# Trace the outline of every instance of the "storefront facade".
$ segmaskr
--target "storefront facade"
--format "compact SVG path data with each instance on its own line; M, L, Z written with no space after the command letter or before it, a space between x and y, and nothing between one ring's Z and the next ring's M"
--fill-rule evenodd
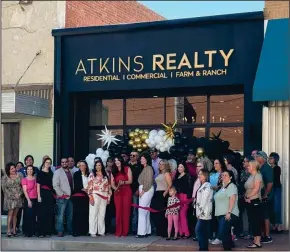
M62 156L73 155L77 159L82 159L98 145L95 134L106 125L111 129L123 132L131 128L138 127L154 128L163 123L168 123L168 103L174 104L175 116L172 120L178 120L177 128L184 130L189 129L196 132L201 128L205 137L209 137L215 129L228 129L233 128L243 134L243 152L248 153L255 148L261 148L262 124L262 104L252 102L252 90L263 41L264 21L262 12L249 13L205 18L200 18L100 27L90 27L54 30L53 35L55 39L55 109L54 160L59 160ZM130 122L128 115L131 99L142 99L146 106L153 102L153 98L160 99L161 109L159 120L150 123ZM240 119L225 121L221 116L215 119L211 112L220 105L214 102L216 96L229 96L234 95L242 97L243 112ZM183 104L197 96L205 98L206 108L203 116L192 116L193 120L183 111L181 120L176 114L178 104ZM119 117L120 123L109 124L111 115L106 112L106 105L105 101L112 101L122 113L115 113L114 118ZM228 105L228 110L233 110L232 106ZM221 104L223 99L218 99ZM155 114L160 112L151 111Z

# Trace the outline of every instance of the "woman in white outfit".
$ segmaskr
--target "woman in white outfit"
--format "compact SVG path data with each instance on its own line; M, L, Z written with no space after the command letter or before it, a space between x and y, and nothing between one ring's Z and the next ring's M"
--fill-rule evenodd
M144 207L150 207L151 202L154 192L153 183L153 179L154 173L153 169L149 164L148 166L149 162L151 165L151 159L149 155L145 153L141 157L141 164L143 167L143 169L138 179L139 187L139 206ZM139 208L138 213L138 225L137 238L142 238L151 235L150 212L141 208Z
M96 234L103 236L105 235L105 216L107 204L110 202L111 190L109 180L107 174L103 165L102 161L99 160L95 162L94 170L93 168L92 172L89 176L88 189L89 198L90 202L89 209L89 232L92 237L96 237Z

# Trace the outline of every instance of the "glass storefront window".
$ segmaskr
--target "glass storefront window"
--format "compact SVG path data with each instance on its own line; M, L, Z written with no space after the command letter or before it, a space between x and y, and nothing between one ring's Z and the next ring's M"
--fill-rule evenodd
M190 96L188 97L170 97L166 98L166 122L168 123L172 123L176 120L177 120L179 124L187 124L202 123L206 123L207 117L206 119L207 111L207 97L205 96Z
M90 125L92 126L109 125L123 125L123 101L122 99L102 100L96 100L92 99L90 105Z
M137 99L127 99L126 102L126 124L129 125L142 125L159 124L164 123L164 98L139 98Z
M231 122L231 123L235 122L236 123L243 122L244 120L244 95L242 94L239 94L235 95L213 96L210 97L210 122L213 123L227 123Z
M210 129L210 137L213 137L213 133L214 135L218 135L221 130L221 133L220 138L225 141L227 141L230 143L230 147L229 148L235 151L243 151L244 147L243 138L243 127L230 127L218 128L214 127Z
M177 131L181 133L181 134L186 136L189 137L195 136L196 138L205 137L205 128L178 128Z

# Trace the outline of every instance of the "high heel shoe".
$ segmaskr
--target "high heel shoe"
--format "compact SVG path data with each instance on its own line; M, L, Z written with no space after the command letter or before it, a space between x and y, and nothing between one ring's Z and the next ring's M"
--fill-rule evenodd
M18 234L16 233L11 233L14 237L18 237Z
M7 233L7 237L11 238L12 237L12 233Z

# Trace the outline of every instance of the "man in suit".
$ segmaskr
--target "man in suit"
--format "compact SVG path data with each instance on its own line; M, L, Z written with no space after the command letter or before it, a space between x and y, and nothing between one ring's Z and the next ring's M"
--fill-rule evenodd
M68 235L72 235L73 230L72 229L73 205L71 199L71 193L73 189L73 172L69 169L68 164L68 158L61 158L61 168L56 170L53 176L53 187L56 193L57 199L56 198L57 206L57 231L59 237L63 237L64 229L64 214L66 214L66 219L68 231Z

